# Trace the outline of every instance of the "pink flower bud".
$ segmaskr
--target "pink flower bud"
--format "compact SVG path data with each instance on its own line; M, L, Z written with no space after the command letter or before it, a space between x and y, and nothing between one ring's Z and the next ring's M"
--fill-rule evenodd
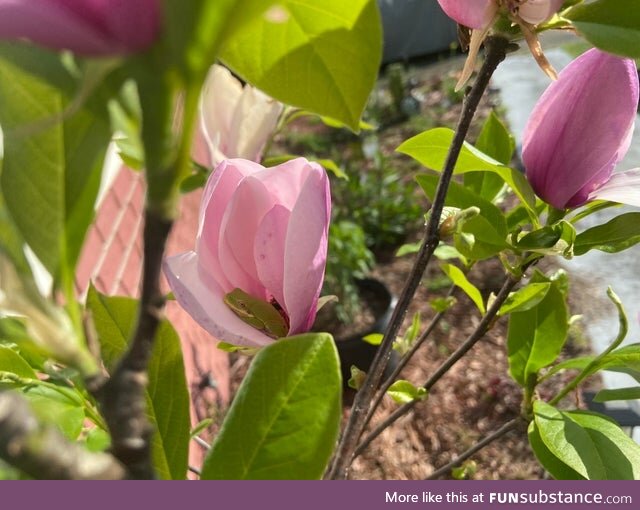
M639 180L636 171L620 173L612 177L613 170L628 150L636 118L639 92L638 75L634 61L592 49L576 59L560 73L558 80L550 85L536 104L524 131L522 155L527 177L538 196L558 209L577 207L592 199L599 198L640 205L640 196L636 190Z
M441 7L448 16L460 24L473 29L481 29L486 27L493 19L498 9L498 5L496 0L438 0Z
M160 0L0 0L0 39L27 39L37 44L58 50L67 49L82 55L95 56L120 55L144 50L154 42L159 33L161 18L161 9Z
M550 19L561 7L564 1L565 0L527 0L518 7L518 16L524 21L533 25L537 25Z
M254 162L238 159L223 161L213 172L204 191L200 212L199 232L195 250L168 258L165 263L165 273L178 302L200 325L218 339L232 344L254 347L268 345L274 339L240 319L223 301L224 296L238 288L256 298L279 305L289 324L289 336L310 330L316 315L319 294L323 282L327 250L327 240L331 206L328 176L321 167L301 157L271 168L266 168Z

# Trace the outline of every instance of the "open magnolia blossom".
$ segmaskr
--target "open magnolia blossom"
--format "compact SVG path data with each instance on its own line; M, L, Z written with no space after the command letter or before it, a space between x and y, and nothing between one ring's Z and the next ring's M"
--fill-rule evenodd
M199 227L195 250L168 258L165 263L165 273L176 298L185 310L205 329L218 339L238 346L257 347L267 345L280 336L299 334L309 330L315 319L325 268L330 210L329 180L323 168L302 158L298 158L268 169L254 162L241 159L226 160L219 164L210 177L205 189L200 210ZM262 309L276 310L285 326L283 330L269 326L270 319Z
M560 9L564 0L437 0L447 15L460 24L472 30L469 45L469 53L460 79L455 88L461 89L473 73L476 58L482 43L500 15L505 14L516 24L520 26L532 54L542 69L555 80L556 74L553 68L547 60L543 53L535 31L536 26L547 21Z
M593 48L576 59L561 72L557 81L550 85L536 104L524 131L522 157L526 170L526 175L536 193L546 202L559 209L577 207L591 200L600 199L640 206L640 168L613 174L615 166L624 156L629 148L636 118L639 94L638 74L633 60L612 55Z
M227 69L219 65L214 65L210 70L201 95L201 122L203 133L209 148L211 162L214 166L226 159L241 158L258 162L266 143L276 127L283 105L250 85L243 86Z
M161 19L161 0L0 0L0 39L27 39L37 44L59 50L70 50L82 55L96 56L121 55L144 50L154 42L159 34Z

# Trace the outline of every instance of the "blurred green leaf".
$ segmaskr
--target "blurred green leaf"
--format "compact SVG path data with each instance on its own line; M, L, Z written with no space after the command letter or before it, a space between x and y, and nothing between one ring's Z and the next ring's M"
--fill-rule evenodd
M147 413L151 422L157 426L157 430L152 439L152 448L154 464L160 476L167 479L184 479L186 475L190 427L189 400L180 341L175 331L169 322L164 319L159 326L148 371L149 384L148 388ZM124 353L135 324L138 302L134 299L101 295L91 286L87 298L87 306L91 312L99 339L102 357L108 371L112 371L117 362Z
M586 479L595 480L637 480L640 476L640 446L624 433L616 423L605 417L597 414L583 411L562 412L541 401L535 401L534 406L535 423L544 444L555 457Z
M106 109L84 107L72 112L67 111L76 98L79 82L69 73L58 55L32 46L3 44L0 48L0 120L4 133L4 162L1 178L2 190L6 206L21 234L50 273L58 277L63 268L70 270L75 266L87 229L93 218L95 199L98 191L104 155L110 138L110 131ZM44 71L57 76L58 88L41 77Z
M223 61L243 78L276 99L341 121L354 130L359 130L360 117L377 75L382 52L381 24L376 2L372 0L354 0L346 3L341 0L325 0L321 3L311 0L281 0L270 16L255 16L226 40L221 55Z
M81 433L85 418L84 408L75 391L69 388L63 388L61 387L57 390L42 385L34 384L23 389L23 392L31 405L36 416L42 421L57 426L70 440L76 440Z
M0 345L0 372L9 372L15 374L21 378L36 379L37 375L25 359L12 349L8 347Z
M616 217L604 224L589 229L577 235L575 242L574 251L575 255L582 255L590 250L595 249L609 253L615 253L626 249L640 242L640 212L631 212Z
M221 429L203 466L201 479L316 479L321 477L335 445L340 422L342 385L336 348L330 334L317 333L284 338L262 349L254 360L234 400Z
M380 345L383 339L384 335L379 333L373 333L367 335L363 337L363 341L375 346Z
M637 386L631 387L600 390L593 399L594 402L601 402L627 400L631 400L640 399L640 387Z
M410 382L405 380L397 380L391 385L387 391L387 393L397 404L405 404L417 400L424 400L427 396L427 390L422 387L417 387Z
M570 20L580 34L596 47L609 52L632 58L640 58L640 0L598 0L593 2L584 3L574 7L563 16Z

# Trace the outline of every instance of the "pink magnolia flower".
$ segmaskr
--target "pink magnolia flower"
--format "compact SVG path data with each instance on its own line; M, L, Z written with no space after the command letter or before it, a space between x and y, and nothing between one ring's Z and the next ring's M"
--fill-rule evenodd
M83 55L99 56L124 54L144 50L154 42L159 33L161 17L161 9L160 0L0 0L0 39L27 39L37 44L56 49L67 49Z
M576 59L560 73L558 80L550 85L538 101L525 128L523 139L523 159L527 177L538 196L558 209L577 207L590 200L603 199L640 206L640 169L613 174L614 167L624 156L629 148L636 118L639 93L638 75L634 61L592 49Z
M533 55L540 66L549 76L555 79L555 72L544 56L535 32L534 27L549 20L561 7L565 0L437 0L446 14L460 24L472 29L469 45L469 54L460 79L456 87L458 89L462 88L472 74L476 58L482 43L501 13L505 14L515 23L519 25Z
M250 85L243 86L226 68L215 64L210 71L201 95L201 122L204 137L208 144L211 160L214 166L225 159L240 158L259 161L266 142L275 129L280 115L283 109L283 105Z
M273 338L244 322L223 302L224 296L238 288L251 296L276 305L289 325L289 336L310 330L316 315L319 295L324 276L330 208L329 179L321 166L299 157L270 169L253 162L239 159L225 160L213 171L204 191L200 212L199 230L195 250L168 258L165 264L165 273L178 302L200 325L218 339L237 345L256 347L274 342Z

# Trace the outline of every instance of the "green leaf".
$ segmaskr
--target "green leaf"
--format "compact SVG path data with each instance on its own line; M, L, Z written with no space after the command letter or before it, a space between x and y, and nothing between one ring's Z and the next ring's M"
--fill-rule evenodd
M564 463L554 455L544 443L540 435L540 432L534 420L530 422L528 429L528 435L529 443L536 457L545 469L557 480L584 480L585 478Z
M93 217L95 199L98 191L104 155L110 136L106 110L101 112L96 108L80 108L69 116L67 111L75 97L78 83L67 71L57 54L24 45L1 45L0 50L0 120L5 136L3 169L1 179L2 190L6 206L22 236L50 273L58 277L61 269L72 270L79 255L86 231ZM56 76L61 87L55 87L40 77L44 70Z
M0 345L0 372L9 372L22 378L33 379L37 379L36 373L22 356L10 348Z
M454 174L464 174L469 172L488 171L497 174L518 196L522 202L530 211L534 211L536 201L534 192L522 173L516 170L503 166L499 162L483 153L471 145L465 142L462 149L454 170ZM413 158L426 167L441 173L454 135L453 131L447 128L435 128L422 133L411 138L402 143L396 150Z
M363 337L363 341L364 341L372 345L376 346L380 345L383 339L384 335L379 333L373 333L367 335Z
M589 229L577 235L575 242L574 251L574 255L582 255L590 250L595 249L608 253L615 253L626 249L640 242L640 212L631 212L616 217L604 224Z
M598 392L593 399L594 402L601 402L640 399L640 387L636 386L634 387L630 387L611 389L603 389Z
M454 296L445 297L435 298L430 301L430 305L435 311L439 313L443 313L456 304L457 300Z
M23 389L23 393L29 401L36 416L42 421L54 425L62 431L65 436L72 440L76 440L81 433L85 418L85 413L81 402L78 401L79 396L72 389L60 387L58 390L42 385L34 384Z
M474 303L483 315L486 311L486 310L482 296L477 287L470 282L459 268L450 264L443 264L441 267L447 276L451 279L453 283L465 292Z
M568 316L565 298L559 282L551 282L539 273L538 278L532 283L551 283L543 299L539 301L537 305L524 311L510 313L507 343L510 375L522 386L526 386L530 376L537 373L540 369L554 362L559 354L567 337L568 327Z
M401 404L409 403L415 400L424 400L427 396L427 390L422 387L416 387L411 382L404 380L397 380L391 385L387 391L387 393L396 403Z
M475 145L477 149L506 166L510 164L515 148L515 140L493 109L484 124ZM490 172L469 172L464 175L464 181L465 187L467 187L483 198L490 201L494 199L504 186L504 182L498 174Z
M228 66L249 82L278 100L339 120L355 130L359 129L360 117L377 75L381 57L381 24L376 2L372 0L353 0L347 3L340 0L325 0L320 3L314 0L283 0L278 3L280 21L274 21L268 16L255 17L229 37L221 52L222 59Z
M85 445L88 450L94 452L101 452L105 451L110 447L111 443L111 439L108 432L100 428L95 427L89 430L86 437Z
M621 479L636 480L640 478L640 446L624 433L616 423L605 417L597 414L583 411L562 412L541 401L535 401L534 406L534 418L541 438L545 445L554 456L586 479L595 480L617 480Z
M341 397L342 389L338 357L331 335L319 333L284 338L261 350L254 360L237 394L203 467L201 479L316 479L321 477L335 445L341 414Z
M162 478L177 479L184 479L186 475L190 426L189 401L180 341L175 331L169 322L164 319L159 326L148 371L149 384L148 388L147 413L151 422L157 426L157 430L152 439L152 449L155 468ZM138 302L129 298L103 296L91 286L87 298L87 306L91 312L100 342L101 354L107 370L111 371L124 353L135 324Z
M631 344L615 350L600 359L596 365L592 366L586 376L591 375L601 370L617 371L631 374L640 383L640 344ZM585 369L596 357L594 356L586 356L567 360L556 365L545 375L545 379L561 371L570 369L581 370Z
M515 242L515 246L519 249L525 251L531 251L544 254L559 254L570 259L573 255L573 250L576 237L575 227L567 221L562 220L554 225L549 225L525 234Z
M599 0L594 2L586 3L574 7L564 15L577 29L580 34L596 47L609 52L633 58L640 58L640 0Z
M516 312L524 312L538 305L545 297L551 285L550 283L546 282L540 283L532 283L522 288L515 292L509 294L509 295L499 310L498 315L501 316Z

